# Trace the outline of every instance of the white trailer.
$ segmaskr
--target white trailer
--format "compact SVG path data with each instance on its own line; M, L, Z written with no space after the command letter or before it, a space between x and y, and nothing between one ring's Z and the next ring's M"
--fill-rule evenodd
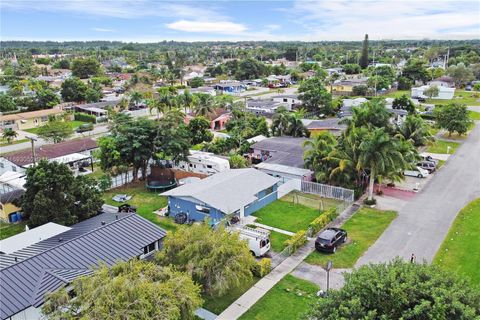
M184 161L180 161L175 168L186 171L203 174L210 175L228 170L230 169L229 160L221 158L216 156L212 153L204 152L200 151L190 150L190 154L188 157L188 162Z

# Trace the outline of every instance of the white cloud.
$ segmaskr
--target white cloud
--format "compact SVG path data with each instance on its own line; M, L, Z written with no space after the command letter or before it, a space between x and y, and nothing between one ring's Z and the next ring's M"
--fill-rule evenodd
M373 39L419 39L427 37L434 38L480 38L480 32L479 16L480 10L480 1L454 1L450 0L438 1L421 0L417 1L372 1L368 0L348 1L339 0L325 1L295 1L293 8L283 11L290 15L290 19L310 32L302 38L306 40L360 40L366 32Z
M187 32L217 33L220 34L236 34L241 33L247 30L247 29L244 25L232 22L226 21L216 21L216 22L198 21L180 20L175 22L166 24L166 26L170 29Z
M110 29L104 28L93 27L92 29L91 27L91 30L99 32L115 32L115 30L114 29Z

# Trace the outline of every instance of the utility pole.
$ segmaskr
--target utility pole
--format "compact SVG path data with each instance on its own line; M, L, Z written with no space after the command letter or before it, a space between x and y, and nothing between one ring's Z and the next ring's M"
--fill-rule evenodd
M36 161L35 146L34 144L37 139L33 137L26 137L26 138L31 140L31 144L32 154L33 165L36 165Z

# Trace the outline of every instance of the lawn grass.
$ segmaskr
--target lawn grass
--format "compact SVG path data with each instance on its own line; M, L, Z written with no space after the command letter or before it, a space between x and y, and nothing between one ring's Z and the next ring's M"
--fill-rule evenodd
M2 240L15 235L24 231L25 231L25 223L22 222L13 224L2 222L0 222L0 240Z
M444 160L439 160L436 168L437 170L444 166L444 164L447 162Z
M253 277L250 281L243 284L239 287L235 289L228 291L225 295L218 297L212 297L207 295L203 295L202 297L204 301L203 307L211 312L218 315L221 313L249 289L257 282L261 279L257 277Z
M462 209L456 218L434 259L433 263L444 269L466 277L472 283L480 288L480 274L479 270L480 262L480 238L479 234L480 226L480 197Z
M429 99L426 100L426 103L431 104L440 105L444 105L452 103L463 104L469 106L480 106L480 94L477 92L464 91L456 90L455 95L454 93L454 98L449 100Z
M471 120L480 120L480 112L476 112L476 111L469 110L468 113L469 111L469 116Z
M254 213L253 215L258 218L256 222L281 229L293 232L296 232L300 230L306 230L310 222L320 215L321 213L318 209L314 209L300 204L295 204L291 202L279 199L262 208Z
M13 145L21 143L27 142L31 141L28 139L24 139L14 140L10 143L8 143L4 138L0 139L0 147L9 146L9 145Z
M337 249L335 254L322 253L315 251L308 256L305 261L312 264L324 266L331 259L335 268L349 268L354 267L355 263L363 254L381 235L398 214L394 211L382 211L375 209L364 207L356 213L341 227L348 232L348 242Z
M319 289L319 287L311 282L299 279L291 275L287 275L271 289L255 304L243 315L238 319L243 320L258 320L301 319L303 314L307 311L310 305L317 299L316 294Z
M451 142L437 139L436 141L432 143L427 147L426 152L432 153L443 154L447 154L447 147L450 146L450 154L453 154L460 145L460 143L455 142Z
M409 98L411 94L411 91L409 90L398 90L385 94L386 95L381 95L382 98L395 98L400 97L406 94Z
M286 245L283 243L287 240L290 239L290 236L275 231L271 231L270 236L271 245L271 249L276 252L281 252L285 249Z
M293 191L283 197L282 196L282 200L299 203L303 205L311 208L316 209L326 210L332 207L339 207L344 204L342 201L333 199L325 198L315 194L310 194L297 191Z
M178 227L170 218L162 218L153 212L167 205L167 198L159 195L156 193L147 190L143 182L138 182L136 183L130 184L117 188L108 191L103 194L103 198L106 204L115 206L119 206L120 203L113 201L112 197L117 194L126 194L132 196L132 199L126 202L127 203L137 207L137 213L148 220L169 231L175 231Z
M66 121L71 127L74 130L81 126L82 125L88 123L81 121L74 120L70 121ZM37 127L33 128L21 130L34 134L38 134L40 127Z

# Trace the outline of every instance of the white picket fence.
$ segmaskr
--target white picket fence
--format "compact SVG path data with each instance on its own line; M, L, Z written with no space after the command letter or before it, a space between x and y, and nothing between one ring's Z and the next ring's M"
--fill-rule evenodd
M305 193L315 194L320 196L326 198L334 199L347 202L348 203L354 203L354 191L350 189L323 184L312 182L305 181L301 181L301 191Z

